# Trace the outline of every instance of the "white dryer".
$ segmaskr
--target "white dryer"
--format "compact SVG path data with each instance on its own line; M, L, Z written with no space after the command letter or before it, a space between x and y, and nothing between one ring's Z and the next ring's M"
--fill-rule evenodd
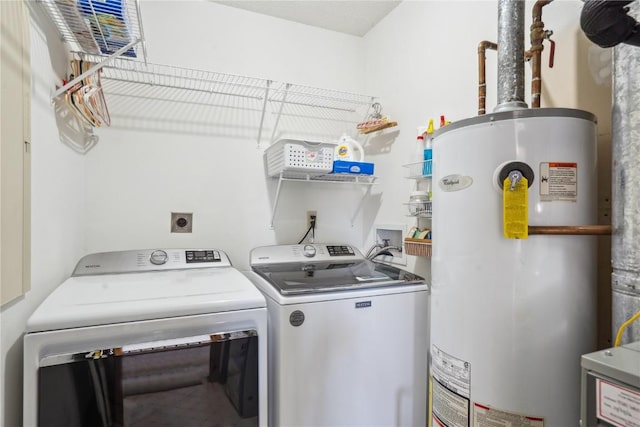
M199 426L212 425L267 426L267 318L265 298L245 276L234 268L224 251L210 249L185 250L172 249L116 252L93 254L80 260L72 276L61 284L36 310L28 321L24 344L24 427L87 426Z
M270 425L286 427L301 426L400 426L413 427L426 425L429 330L429 289L421 277L388 265L367 260L357 249L348 245L313 244L260 247L252 250L250 260L253 272L247 273L267 298L269 318L269 409Z

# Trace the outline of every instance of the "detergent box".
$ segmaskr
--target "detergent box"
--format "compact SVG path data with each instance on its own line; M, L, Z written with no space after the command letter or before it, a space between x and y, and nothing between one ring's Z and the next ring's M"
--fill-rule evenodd
M345 161L334 161L332 173L345 173L361 175L373 175L374 171L374 164L365 162Z

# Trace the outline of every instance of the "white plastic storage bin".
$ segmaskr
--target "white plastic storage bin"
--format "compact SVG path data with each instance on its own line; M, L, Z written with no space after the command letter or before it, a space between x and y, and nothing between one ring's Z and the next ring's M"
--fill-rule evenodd
M300 172L312 175L321 174L325 174L331 172L333 167L335 144L329 143L304 141L302 140L282 139L273 144L265 150L265 163L268 176L277 176L283 172Z

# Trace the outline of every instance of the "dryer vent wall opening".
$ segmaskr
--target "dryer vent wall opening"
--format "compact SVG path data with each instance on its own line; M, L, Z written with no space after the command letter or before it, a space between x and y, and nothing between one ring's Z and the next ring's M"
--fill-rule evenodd
M193 213L179 213L171 212L171 220L170 227L171 233L192 233L192 229Z

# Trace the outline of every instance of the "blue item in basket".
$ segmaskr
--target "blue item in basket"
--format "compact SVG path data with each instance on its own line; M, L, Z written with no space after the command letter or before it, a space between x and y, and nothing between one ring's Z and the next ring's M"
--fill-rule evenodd
M372 175L374 170L374 164L365 162L343 161L334 161L332 173L344 173L364 175Z
M432 149L430 148L426 148L428 149L424 149L424 155L423 172L423 176L428 176L432 175Z
M128 25L126 13L124 6L124 0L77 0L77 8L81 12L90 28L94 38L100 49L103 54L111 54L115 52L133 41L130 32ZM132 57L137 57L135 52L133 48L130 48L122 55Z

